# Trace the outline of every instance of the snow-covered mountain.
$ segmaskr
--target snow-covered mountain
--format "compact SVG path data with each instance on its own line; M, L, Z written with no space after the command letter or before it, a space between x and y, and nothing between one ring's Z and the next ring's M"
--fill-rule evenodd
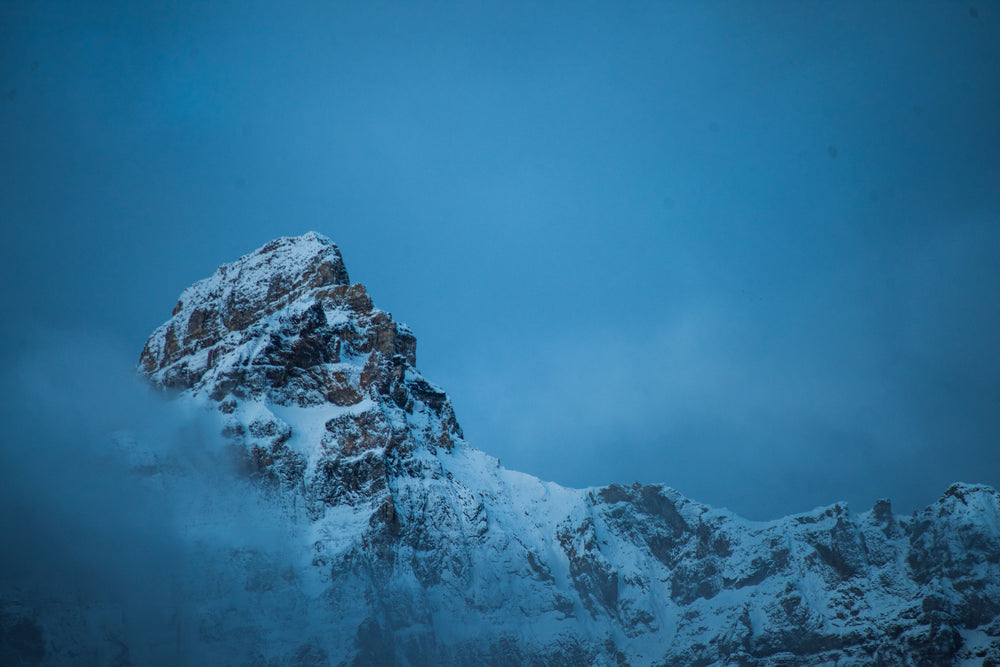
M1000 496L989 487L955 484L931 507L908 517L894 516L887 500L858 515L839 504L769 522L755 522L699 504L662 485L567 489L506 468L465 441L447 394L417 371L414 333L374 305L361 284L351 284L337 246L317 233L275 240L183 291L169 320L148 338L139 371L189 409L211 415L226 442L220 454L234 472L212 492L186 493L191 467L127 441L119 447L146 482L181 497L183 529L199 567L171 587L179 609L162 606L161 633L130 642L128 615L90 601L0 602L0 658L13 664L153 664L312 665L906 665L995 664L1000 661ZM277 547L234 547L218 536L237 521L266 525Z

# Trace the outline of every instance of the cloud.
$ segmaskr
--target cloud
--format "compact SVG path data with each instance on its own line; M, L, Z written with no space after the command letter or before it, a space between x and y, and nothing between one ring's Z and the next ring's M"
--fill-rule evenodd
M4 548L0 552L0 615L11 609L31 609L31 617L44 619L52 646L92 634L87 648L100 663L113 643L129 647L131 659L150 665L184 661L184 655L205 655L197 631L206 600L198 598L198 590L216 590L211 605L237 605L246 571L228 570L225 563L236 555L289 564L294 546L281 538L276 522L281 512L235 474L217 418L168 401L136 377L126 354L108 342L80 332L51 332L35 337L35 345L2 377L4 438L0 450L0 534L4 534Z
M798 281L774 282L758 293L702 288L661 319L626 328L613 321L561 329L558 322L536 332L530 346L512 349L505 339L479 341L495 358L506 358L508 370L492 374L485 365L470 368L468 386L454 397L468 438L513 467L574 486L637 481L668 483L696 500L729 507L752 518L771 518L843 500L862 512L883 496L893 499L897 511L907 513L930 503L953 481L997 483L998 460L988 446L1000 433L1000 423L988 410L1000 400L998 357L989 338L1000 326L999 312L988 291L1000 276L990 259L997 233L994 225L971 223L928 229L904 240L884 266L874 267L862 260L813 271Z

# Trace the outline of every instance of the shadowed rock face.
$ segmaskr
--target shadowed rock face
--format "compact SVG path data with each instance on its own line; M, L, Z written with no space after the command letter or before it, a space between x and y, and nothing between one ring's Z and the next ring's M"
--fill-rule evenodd
M231 332L241 331L291 303L325 287L347 287L350 281L337 246L317 234L308 234L302 237L278 239L230 264L221 265L210 278L200 281L183 292L172 312L172 318L151 336L141 356L141 367L148 374L153 374L203 349L214 347Z
M465 442L447 395L415 369L415 337L372 304L362 285L350 285L339 252L329 240L311 234L273 242L184 291L170 320L154 332L141 355L140 369L151 382L219 415L241 474L283 517L294 537L287 549L304 557L283 566L258 553L206 552L204 580L178 583L198 615L184 622L199 628L196 655L222 656L232 664L757 665L941 665L967 659L1000 661L1000 497L987 486L954 485L936 504L911 517L893 516L888 500L857 516L840 504L762 524L701 505L662 485L638 485L572 490L504 469ZM84 616L53 631L54 615L9 612L1 635L18 655L64 655L70 641L39 643L37 633L65 637L95 621ZM220 592L221 582L240 581L240 604ZM199 513L193 522L213 520Z

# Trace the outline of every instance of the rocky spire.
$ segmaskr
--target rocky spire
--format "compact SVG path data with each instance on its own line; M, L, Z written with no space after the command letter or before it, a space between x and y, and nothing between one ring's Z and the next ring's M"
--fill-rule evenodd
M348 368L332 369L330 365L366 366L372 352L380 354L380 362L394 362L399 367L415 365L416 339L405 325L393 323L391 315L374 307L362 284L351 285L339 249L328 239L312 231L304 236L279 238L232 263L221 265L211 277L196 283L182 293L170 318L149 337L140 359L140 369L156 386L204 392L219 400L229 393L267 394L279 403L314 404L326 401L339 405L356 403L378 377L373 367L366 377L348 378Z

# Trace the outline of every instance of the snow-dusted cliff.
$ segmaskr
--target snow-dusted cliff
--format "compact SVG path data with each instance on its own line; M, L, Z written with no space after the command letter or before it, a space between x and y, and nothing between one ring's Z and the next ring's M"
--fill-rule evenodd
M0 612L0 646L23 664L103 661L122 655L135 662L277 665L371 664L622 665L933 665L1000 661L1000 496L991 488L956 484L936 503L911 517L894 516L887 501L857 515L841 504L762 524L702 505L662 485L569 489L509 470L465 441L447 395L416 370L416 338L386 312L376 309L361 284L351 285L337 246L313 233L274 241L184 291L170 319L151 335L139 366L152 384L177 393L176 401L217 416L235 476L216 493L190 499L182 516L200 567L188 580L173 583L186 613L163 616L166 632L151 645L121 647L129 620L99 605L74 615L72 602L44 609L8 604ZM271 526L281 549L230 548L216 536L236 517ZM186 468L128 447L136 472L166 490L183 490ZM26 631L32 641L10 639Z

